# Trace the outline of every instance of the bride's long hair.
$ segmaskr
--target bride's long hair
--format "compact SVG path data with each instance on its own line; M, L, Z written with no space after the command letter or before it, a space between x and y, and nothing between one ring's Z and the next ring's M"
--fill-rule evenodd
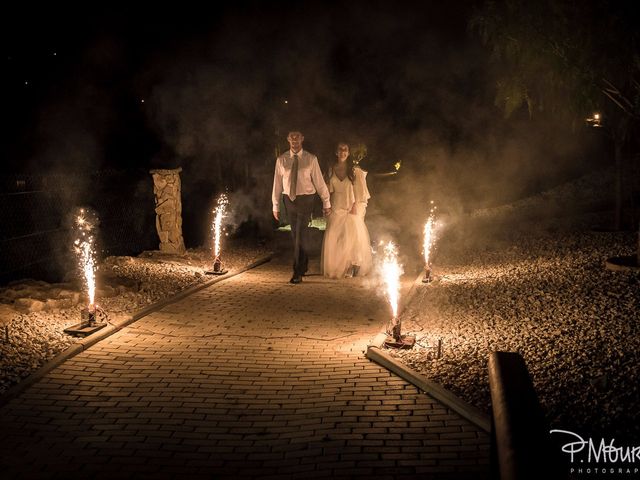
M355 181L355 165L350 154L350 149L349 145L345 142L339 142L336 146L336 156L339 147L343 145L349 147L349 154L346 160L347 176L350 180L353 185ZM340 162L336 159L334 163L331 168L331 176L335 174L335 167Z

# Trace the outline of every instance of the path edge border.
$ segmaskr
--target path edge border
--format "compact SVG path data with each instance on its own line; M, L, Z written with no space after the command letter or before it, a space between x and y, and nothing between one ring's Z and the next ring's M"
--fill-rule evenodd
M270 252L250 264L222 276L217 276L207 281L188 287L172 296L158 301L136 312L116 323L110 323L95 334L78 341L46 362L35 371L10 388L0 396L0 406L5 405L62 363L80 353L138 320L169 305L185 298L216 283L224 281L270 261L274 257L274 252Z
M376 335L368 346L365 355L370 360L392 372L431 396L487 433L491 433L491 421L490 417L477 408L463 400L442 386L430 380L426 377L395 359L385 352L382 347L388 335L383 331ZM403 307L407 305L417 290L417 286L421 283L422 273L415 281L403 303Z

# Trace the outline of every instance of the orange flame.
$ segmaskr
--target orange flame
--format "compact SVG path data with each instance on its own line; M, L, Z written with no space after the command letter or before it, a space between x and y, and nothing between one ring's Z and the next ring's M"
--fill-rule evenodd
M390 304L394 318L397 317L400 291L400 277L402 273L402 268L399 264L397 258L398 253L395 244L390 240L384 248L384 258L382 267L382 271L386 289L386 294Z

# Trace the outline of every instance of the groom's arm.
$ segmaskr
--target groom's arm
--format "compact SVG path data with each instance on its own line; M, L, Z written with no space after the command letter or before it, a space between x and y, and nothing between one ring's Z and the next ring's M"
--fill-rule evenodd
M325 182L321 171L319 165L318 159L314 156L312 163L311 177L315 188L322 201L323 205L323 211L326 216L331 213L330 193Z
M274 170L274 176L272 192L272 212L275 219L279 221L279 208L280 200L283 190L283 184L282 173L280 169L280 165L279 158L277 158Z

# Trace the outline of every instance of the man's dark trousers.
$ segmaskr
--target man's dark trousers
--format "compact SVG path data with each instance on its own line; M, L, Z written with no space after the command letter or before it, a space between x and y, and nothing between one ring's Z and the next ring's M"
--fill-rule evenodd
M291 231L293 246L293 277L301 278L307 270L308 264L309 240L309 224L313 208L314 195L297 195L293 202L287 195L283 195L284 203L291 226Z

